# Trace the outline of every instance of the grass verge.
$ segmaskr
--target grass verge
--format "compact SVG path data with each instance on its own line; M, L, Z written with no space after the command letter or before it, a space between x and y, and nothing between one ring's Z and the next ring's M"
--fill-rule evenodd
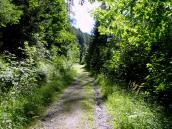
M101 90L106 99L107 106L109 110L109 112L112 116L112 122L113 128L122 129L170 129L170 127L166 118L163 114L163 108L160 106L156 104L151 104L146 102L142 96L134 94L134 93L127 92L125 89L121 89L121 85L123 84L117 83L113 83L106 78L106 79L101 75L98 76L98 81L101 88Z

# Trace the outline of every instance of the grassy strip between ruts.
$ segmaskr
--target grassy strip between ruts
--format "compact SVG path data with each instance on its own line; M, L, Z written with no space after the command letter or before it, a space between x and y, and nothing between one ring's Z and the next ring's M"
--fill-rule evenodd
M93 128L94 126L94 114L95 106L94 97L94 93L93 88L91 83L87 84L84 88L85 92L85 97L86 95L87 99L82 101L82 108L86 110L84 118L86 122L87 121L88 122L87 125L89 125L89 128Z
M101 88L101 90L106 99L106 102L109 112L112 116L112 121L113 128L122 129L170 129L170 126L166 118L163 114L163 108L159 106L156 104L151 104L144 101L144 100L145 99L140 96L133 93L128 92L124 89L120 89L122 84L118 83L113 83L106 78L101 75L99 75L97 79Z

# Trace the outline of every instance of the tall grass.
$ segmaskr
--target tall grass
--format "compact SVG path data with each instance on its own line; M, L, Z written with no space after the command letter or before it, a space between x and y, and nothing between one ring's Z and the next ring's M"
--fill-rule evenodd
M98 81L101 87L102 92L105 97L107 100L107 106L109 110L109 112L112 116L112 121L111 121L114 128L121 129L170 129L170 126L168 126L168 122L164 115L163 114L163 108L160 106L156 104L151 104L145 101L143 97L127 91L127 90L121 88L123 87L121 83L113 83L102 75L98 75Z

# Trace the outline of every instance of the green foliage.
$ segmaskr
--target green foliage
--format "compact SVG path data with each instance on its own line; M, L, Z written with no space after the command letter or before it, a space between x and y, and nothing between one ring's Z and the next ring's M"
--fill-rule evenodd
M75 73L72 69L72 64L77 60L79 51L77 44L76 36L71 31L66 4L64 0L31 0L27 1L7 0L0 0L0 26L1 30L0 35L0 47L1 51L0 60L0 128L7 129L16 129L25 128L37 118L40 118L46 106L53 102L54 99L62 92L64 88L72 82L75 75Z
M72 26L71 30L76 37L77 39L80 50L80 55L79 60L80 58L79 62L82 64L83 63L85 59L84 58L85 53L86 55L86 50L88 46L88 45L90 42L92 37L90 37L92 36L86 33L81 32L81 30L79 29L77 29L73 27Z
M0 10L1 8L0 13L0 28L3 27L4 27L8 24L15 24L19 23L19 21L21 17L22 13L23 14L22 10L18 9L20 8L11 3L11 0L0 0Z
M100 85L105 98L107 99L107 104L114 120L113 121L114 128L129 129L151 129L153 128L158 129L162 128L169 129L171 126L170 120L167 119L170 114L172 98L172 70L171 72L172 66L171 60L172 54L171 44L172 38L172 13L171 9L172 5L170 0L163 1L157 0L122 0L118 1L106 0L99 0L102 2L102 6L95 11L94 15L97 21L95 28L93 41L89 45L85 59L87 69L88 69L95 74L102 74L99 78ZM165 108L163 109L160 104ZM149 102L153 103L149 104Z
M24 128L34 120L39 117L40 118L46 106L50 104L58 94L62 92L64 88L70 84L73 80L75 73L71 68L71 64L67 64L66 58L58 56L52 61L44 59L40 60L40 58L37 63L34 57L35 57L39 49L35 47L28 47L27 45L27 50L28 56L27 60L24 60L20 62L10 59L11 55L6 56L6 61L8 57L8 61L3 66L4 70L1 69L0 84L1 88L0 95L0 104L1 102L0 111L0 128L12 129L11 128L15 129ZM0 62L5 62L2 58Z
M105 48L107 48L106 40L106 36L101 36L99 32L98 31L97 26L98 28L98 22L97 22L95 27L94 30L94 35L91 42L90 43L88 48L87 51L85 59L86 64L86 68L90 70L95 73L95 72L98 73L103 72L105 62L107 58L107 50L109 50Z
M172 20L171 22L172 14L171 8L172 6L170 0L163 1L157 0L158 1L152 0L139 0L141 1L133 0L122 0L118 1L106 0L99 0L103 3L101 7L97 9L94 13L94 15L97 20L99 24L97 27L99 34L95 35L96 40L91 43L86 57L87 61L86 60L87 65L90 69L96 73L103 73L109 78L115 81L123 81L127 82L130 88L137 90L137 92L143 91L147 94L155 96L159 102L164 104L167 108L171 100L172 93L171 78L172 76L171 71L172 67L171 62L172 53L171 44L172 38L171 40L172 28L171 30ZM103 35L107 35L103 38L108 41L99 40ZM132 87L131 85L134 81L138 86Z

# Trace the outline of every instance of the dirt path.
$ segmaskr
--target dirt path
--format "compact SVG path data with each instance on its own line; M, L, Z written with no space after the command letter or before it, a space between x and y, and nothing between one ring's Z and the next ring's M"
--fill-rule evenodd
M34 127L31 128L33 129L112 129L109 124L110 119L107 114L105 105L104 105L100 95L100 92L94 79L90 77L88 72L84 71L81 67L82 66L78 66L79 70L79 75L75 82L68 88L64 91L64 93L57 102L54 103L47 111L44 118L38 122L38 124Z

